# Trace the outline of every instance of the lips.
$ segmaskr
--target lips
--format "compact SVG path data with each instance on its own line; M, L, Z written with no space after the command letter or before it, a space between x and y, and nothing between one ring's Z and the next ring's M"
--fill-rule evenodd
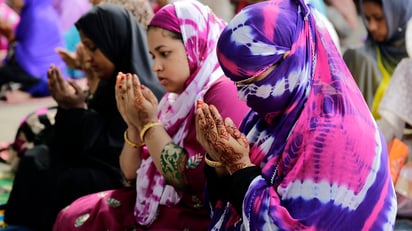
M99 71L99 67L96 65L92 65L89 67L93 70L91 71L98 72Z
M158 77L158 79L161 85L166 85L167 83L167 78L162 77Z

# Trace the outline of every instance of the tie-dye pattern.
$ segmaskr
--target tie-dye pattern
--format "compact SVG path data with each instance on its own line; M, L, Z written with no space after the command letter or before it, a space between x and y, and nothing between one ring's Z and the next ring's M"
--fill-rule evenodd
M207 91L217 79L223 75L223 71L219 67L215 51L218 36L221 32L226 24L223 20L216 17L210 9L201 4L196 1L179 1L173 3L176 13L177 20L179 23L191 71L191 75L184 91L180 94L170 93L166 93L161 100L159 104L159 111L158 116L164 127L171 136L174 142L181 147L185 148L185 143L191 128L189 123L193 120L195 109L195 103L197 99L202 99ZM150 225L156 218L158 207L160 205L172 206L178 204L181 199L181 195L176 192L172 186L166 184L164 178L157 170L151 158L143 160L137 172L136 187L137 191L135 211L136 221L142 225ZM188 153L190 159L199 152ZM154 17L150 25L159 23L153 21L158 19ZM199 150L203 150L199 143Z
M243 202L243 214L238 215L228 202L220 201L213 213L211 230L392 230L396 213L396 198L389 173L387 147L358 88L326 30L311 12L312 8L301 0L273 0L252 5L246 8L234 17L222 34L218 42L218 57L225 74L234 81L241 81L258 75L274 64L278 64L272 72L262 80L239 88L239 93L253 110L245 119L241 128L248 138L251 148L250 154L255 164L262 167L262 175L252 180Z

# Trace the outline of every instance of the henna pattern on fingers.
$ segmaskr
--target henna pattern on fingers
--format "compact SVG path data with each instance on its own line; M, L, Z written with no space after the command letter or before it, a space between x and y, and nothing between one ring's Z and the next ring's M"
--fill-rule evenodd
M218 133L220 137L226 140L229 140L229 134L226 129L224 125L222 120L221 119L217 119L216 121L216 125Z
M231 125L226 126L226 127L231 136L237 140L239 140L240 139L244 147L248 147L249 145L249 143L245 135L242 133L235 127Z
M197 109L201 109L204 103L202 100L197 100Z
M135 99L134 103L136 107L137 106L138 106L142 104L143 102L143 101L142 97L138 96L136 96Z
M242 159L243 156L242 153L238 153L232 148L226 145L222 145L224 148L223 152L220 157L220 161L225 165L229 166L232 165L238 161Z
M215 124L213 119L209 116L205 116L205 130L211 130L215 128Z

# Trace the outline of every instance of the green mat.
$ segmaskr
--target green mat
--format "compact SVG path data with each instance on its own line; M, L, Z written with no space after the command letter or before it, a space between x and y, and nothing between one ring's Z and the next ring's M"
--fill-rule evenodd
M5 172L0 172L0 205L6 203L9 197L11 189L12 189L13 179L14 176L12 172L8 171L3 171Z

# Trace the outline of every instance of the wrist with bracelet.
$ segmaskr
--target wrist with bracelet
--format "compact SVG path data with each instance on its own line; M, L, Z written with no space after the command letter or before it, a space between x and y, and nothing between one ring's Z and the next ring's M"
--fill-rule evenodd
M140 138L144 143L144 138L149 129L156 126L162 126L162 123L161 123L157 121L151 121L153 122L149 122L144 125L140 131Z
M129 140L127 133L128 129L126 129L124 133L124 139L126 143L130 146L134 148L139 148L144 146L145 145L144 142L143 142L139 144L137 144Z
M224 167L222 163L217 161L213 161L208 158L208 154L206 153L205 157L204 160L205 158L205 163L209 166L215 168Z
M215 168L226 168L230 175L231 175L235 172L241 169L253 166L256 166L252 163L239 163L228 166L229 165L225 165L221 162L210 160L208 153L206 153L205 158L205 163L209 166Z

